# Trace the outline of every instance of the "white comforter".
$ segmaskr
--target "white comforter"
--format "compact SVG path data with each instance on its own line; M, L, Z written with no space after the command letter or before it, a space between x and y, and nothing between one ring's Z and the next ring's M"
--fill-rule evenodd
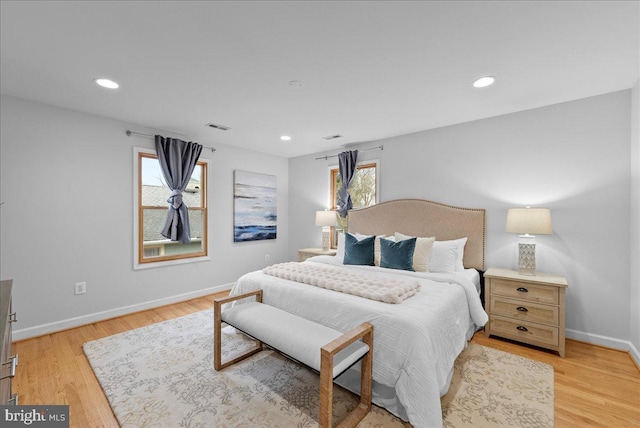
M242 276L232 289L231 295L240 294L257 289L265 289L263 302L341 331L346 331L363 322L371 322L374 326L374 361L373 365L374 395L373 401L412 423L416 427L442 427L442 416L440 398L448 388L455 359L466 346L466 334L471 325L482 326L489 320L473 283L461 275L420 273L362 266L344 266L334 257L321 256L309 259L303 263L321 263L334 266L338 269L374 270L385 276L408 275L418 278L421 285L421 292L399 304L389 304L274 277L257 271ZM394 404L375 390L388 390L394 388L398 403ZM347 387L351 389L349 382L345 381Z

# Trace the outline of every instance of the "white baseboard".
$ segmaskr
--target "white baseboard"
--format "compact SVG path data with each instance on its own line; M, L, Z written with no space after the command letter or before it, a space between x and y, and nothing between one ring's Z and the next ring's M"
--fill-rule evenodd
M634 360L637 366L640 367L640 351L635 347L633 343L630 343L630 350L629 352L631 356Z
M12 337L14 341L26 339L56 332L93 323L120 316L158 307L188 300L224 291L231 289L234 283L230 283L196 291L172 296L123 307L103 311L63 320L22 329L17 329L13 330Z
M640 353L632 342L615 338L568 329L566 329L565 332L566 337L588 343L603 346L628 352L635 361L638 366L640 366Z

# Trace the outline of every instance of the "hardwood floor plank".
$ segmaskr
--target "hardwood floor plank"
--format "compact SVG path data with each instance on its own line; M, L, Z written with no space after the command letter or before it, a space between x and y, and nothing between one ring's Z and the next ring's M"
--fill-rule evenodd
M477 332L472 341L476 343L509 352L552 365L555 372L555 426L571 428L578 426L609 427L640 427L640 373L628 353L572 340L566 340L566 357L562 358L552 352L493 337L487 339L483 332Z
M117 421L82 349L84 343L104 337L196 312L213 308L213 298L225 296L225 292L161 307L15 343L14 348L19 355L19 365L14 383L14 393L19 394L19 402L23 404L70 404L70 426L80 428L90 427L118 428ZM559 428L588 427L640 427L640 372L628 353L570 340L566 342L566 359L552 352L493 337L487 338L482 331L473 336L472 342L553 365L555 372L555 426Z

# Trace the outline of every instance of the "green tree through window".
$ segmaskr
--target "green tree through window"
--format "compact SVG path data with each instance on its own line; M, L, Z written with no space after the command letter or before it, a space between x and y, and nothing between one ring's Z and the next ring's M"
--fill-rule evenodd
M364 208L373 205L377 202L377 163L365 163L357 166L356 172L349 188L349 191L354 209ZM330 170L331 190L331 209L335 211L336 207L337 195L338 191L342 185L342 180L338 168L334 168ZM336 230L345 230L347 225L347 221L338 217L338 226L332 230L332 247L337 246L336 235Z

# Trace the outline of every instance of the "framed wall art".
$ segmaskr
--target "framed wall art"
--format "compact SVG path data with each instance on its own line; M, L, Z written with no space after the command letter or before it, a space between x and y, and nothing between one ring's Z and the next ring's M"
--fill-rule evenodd
M240 242L275 239L277 235L277 197L276 176L237 170L234 173L234 242Z

